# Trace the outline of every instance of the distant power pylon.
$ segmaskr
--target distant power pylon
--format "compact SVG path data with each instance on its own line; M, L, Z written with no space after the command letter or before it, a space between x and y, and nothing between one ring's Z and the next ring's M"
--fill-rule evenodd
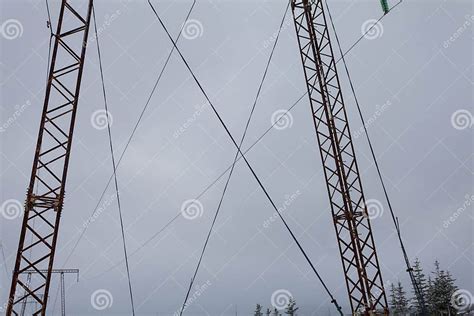
M78 269L53 269L54 259L65 192L66 182L85 57L93 4L93 0L80 1L62 0L54 40L43 108L35 153L13 274L6 316L25 315L26 304L34 303L32 316L45 316L52 274L60 274L61 314L66 316L65 287L64 274L79 274ZM382 279L381 271L351 134L340 82L323 0L291 0L291 6L317 141L322 161L328 195L352 314L371 315L388 315L388 305ZM380 0L385 14L390 11L387 0ZM268 196L271 200L257 176L253 173ZM200 89L204 91L196 78Z
M79 269L53 269L50 273L56 274L60 274L60 281L61 303L61 315L64 316L66 315L66 306L65 289L65 285L64 274L76 274L77 278L77 281L79 281ZM35 307L39 303L35 300L29 300L26 294L21 302L21 308L20 315L25 316L26 306L29 303L35 303ZM27 270L22 273L27 274L27 287L31 282L32 274L41 274L47 273L47 270Z

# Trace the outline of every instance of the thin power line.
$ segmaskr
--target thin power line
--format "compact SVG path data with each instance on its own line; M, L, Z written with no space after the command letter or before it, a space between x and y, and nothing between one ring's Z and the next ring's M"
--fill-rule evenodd
M117 168L119 167L126 152L141 122L148 107L155 92L173 53L175 48L172 47L162 68L148 97L146 102L132 131L123 150L117 163ZM115 174L116 170L114 170L113 174L109 178L89 218L93 217L97 211L102 200ZM65 261L65 265L67 263L83 238L88 227L88 225L85 225L82 230L79 237L75 243L68 256ZM182 30L192 11L197 0L194 0L188 12L184 23L177 37L176 41L178 41L181 35Z
M336 61L336 65L339 61L343 60L346 55L363 39L364 39L367 34L375 27L376 27L379 22L392 10L399 5L402 1L403 0L399 0L396 4L391 7L388 12L384 14L372 24L372 26L363 33L343 54L341 50L341 57ZM327 3L326 1L326 5L327 7Z
M271 51L260 83L257 92L252 108L250 113L241 139L236 152L228 177L223 190L211 225L207 235L205 241L203 248L196 267L180 311L180 316L182 315L185 309L187 301L189 297L190 293L198 272L206 249L209 241L219 213L232 176L237 161L239 157L239 153L246 136L252 118L264 83L266 78L271 61L274 54L275 49L278 42L282 27L286 17L289 7L290 2L288 2L279 27L278 32L276 37Z
M162 233L167 228L175 221L179 218L183 211L180 211L168 222L154 234L129 255L132 256L142 249ZM200 193L195 199L199 199L201 197L209 190L231 169L233 164L230 164L223 172ZM277 120L247 149L243 152L246 154L267 135L278 122ZM375 22L362 36L353 43L350 47L342 56L346 56L365 36L370 30L376 26ZM288 114L307 94L309 92L305 91L286 111L283 116ZM124 261L123 260L118 262L96 276L96 278L112 270ZM112 175L108 183L105 188L100 199L91 216L94 214L112 178ZM391 8L389 12L401 3L403 1L400 1ZM337 65L342 59L342 57L335 61ZM242 156L239 156L237 162L241 160ZM384 15L376 21L377 22L381 20L384 16ZM120 158L118 165L119 165L121 160ZM172 50L174 50L174 45ZM126 148L122 154L125 152Z
M367 128L363 114L360 106L350 74L341 46L339 38L335 28L334 22L327 1L325 2L326 6L338 47L344 66L345 71L348 78L357 109L360 118L362 122L364 133L366 137L374 163L384 194L384 196L387 202L393 223L395 227L402 252L409 275L418 300L423 309L425 305L420 289L412 272L413 270L411 266L401 234L399 223L392 206L389 196L374 149ZM402 2L400 1L392 7L387 13L400 4Z
M210 99L207 93L204 89L201 83L197 78L186 59L183 55L171 36L171 35L153 6L149 0L147 1L161 25L165 31L168 37L172 42L185 65L199 88L211 107L214 113L234 145L242 156L246 164L267 198L280 218L293 239L302 253L315 274L331 299L331 301L336 307L340 314L343 315L340 307L317 271L311 260L301 245L279 210L258 176L242 152L227 126L220 115Z
M50 33L48 47L47 63L45 79L46 85L48 85L50 70L51 59L53 38L54 38L53 27L51 20L51 16L49 4L49 0L45 0L45 4L47 15L47 27ZM54 316L58 296L59 292L59 287L56 292L52 313ZM32 255L33 248L30 248L28 255L30 259ZM37 182L35 190L35 194L39 193L38 192L39 185ZM36 224L36 218L34 218L32 226L34 230ZM30 239L30 243L32 244L34 235L32 234ZM40 173L40 169L38 169L38 178ZM25 293L26 295L26 290Z
M130 254L130 258L146 246L157 237L164 231L175 221L182 216L183 211L179 211L174 217L142 244ZM196 201L200 198L218 182L231 168L233 164L230 164L225 170L198 195L195 198ZM268 127L264 133L258 137L256 141L252 143L253 144L242 153L246 154L258 144L273 128L279 121L275 121L270 127ZM106 270L95 276L92 278L97 278L112 270L123 262L123 258L122 260L114 264ZM306 96L307 92L306 92L297 100L293 103L291 107L287 109L283 115L286 115ZM239 155L237 162L241 160L242 156Z
M49 28L50 34L49 41L48 54L48 58L46 74L46 83L49 79L49 71L51 59L52 42L53 36L54 38L53 28L51 20L51 17L49 5L49 1L47 0L45 0L45 2L47 14L48 21L47 22L47 27Z
M160 73L141 113L132 131L117 163L117 168L119 167L133 137L142 119L145 112L167 66L171 56L174 51L175 47L173 46ZM92 218L95 214L114 176L113 173L109 178L89 218ZM141 249L169 226L174 221L179 218L180 212L161 229L135 251L130 254L134 254ZM230 170L233 164L231 164L208 186L204 190L197 198L202 196ZM78 239L66 259L65 263L67 263L74 252L76 250L86 231L89 226L84 226ZM343 55L344 56L352 50L364 37L370 30L376 26L376 22L352 45L350 47ZM196 0L194 0L185 20L177 37L176 42L177 43L184 27L194 7ZM244 153L245 154L265 136L273 127L277 123L275 122L268 130L261 135L257 141L252 144ZM297 104L306 96L307 91L297 99L284 115L285 115L291 111L294 107ZM116 264L107 270L103 273L107 272L116 267ZM392 7L391 10L395 8L401 1L400 1ZM342 58L339 58L336 62L337 65ZM379 21L385 16L383 16L377 20ZM239 162L242 157L239 157L238 160Z
M97 44L97 49L102 88L106 118L107 118L107 127L111 157L113 171L115 190L117 199L118 209L122 239L123 249L125 258L125 262L127 274L129 291L130 298L132 311L132 315L135 316L135 311L132 288L130 272L127 252L125 232L124 228L122 212L121 203L119 192L118 182L117 178L115 156L113 148L113 144L111 130L106 92L105 85L102 63L100 47L99 42L95 12L95 7L92 8L94 23L94 28Z

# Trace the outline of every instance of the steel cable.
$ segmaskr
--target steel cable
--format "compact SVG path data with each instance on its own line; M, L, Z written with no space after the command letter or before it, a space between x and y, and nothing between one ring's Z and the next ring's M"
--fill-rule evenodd
M343 315L340 307L315 267L313 263L305 251L295 235L281 214L265 187L245 156L242 152L230 131L204 89L201 83L190 66L187 60L177 46L167 28L159 15L149 0L148 1L149 4L160 24L173 44L180 57L193 78L196 84L209 104L220 123L222 125L233 144L243 158L247 166L270 203L280 218L301 252L331 299L331 303L335 305L339 313Z
M130 271L127 251L126 240L123 218L118 182L116 171L117 167L116 164L112 138L111 129L108 106L102 62L101 53L98 34L97 23L95 13L95 9L93 5L92 9L94 24L94 28L96 39L100 74L102 86L102 91L103 95L105 112L106 116L109 145L113 170L114 184L117 201L120 224L121 233L122 239L122 244L124 253L126 270L127 274L129 293L132 311L132 315L135 316L135 309L134 305L133 294Z
M151 91L143 108L136 123L135 124L123 150L117 163L117 168L119 167L126 152L141 122L161 79L173 53L175 48L172 47L160 72ZM100 203L105 195L114 176L115 170L109 178L89 218L90 219L94 217L99 207ZM77 248L80 242L84 236L87 229L89 225L85 225L82 229L79 237L75 243L68 256L65 261L64 265L68 262L74 252ZM192 11L197 0L194 0L188 12L184 23L181 29L182 30ZM177 37L176 41L178 41L181 35L181 31L180 32Z
M325 1L326 6L331 24L341 56L339 60L342 60L346 74L348 78L351 89L355 102L359 116L362 122L363 129L368 143L371 154L384 194L385 199L389 208L392 220L395 227L400 245L408 272L418 300L423 309L426 307L419 287L412 273L413 270L411 266L401 234L399 223L392 206L386 186L381 171L370 136L369 135L363 114L360 106L350 74L345 58L345 54L343 54L340 41L336 31L333 19L327 1ZM400 1L392 7L387 13L400 4L403 1ZM381 20L381 17L377 22ZM425 309L424 313L426 313Z
M182 315L186 307L186 304L189 297L190 293L198 272L206 249L209 241L224 199L229 184L232 177L235 166L239 157L239 153L240 151L248 131L249 126L252 118L264 83L266 78L271 61L273 57L276 46L278 42L282 27L286 16L288 11L290 2L288 2L279 27L278 32L275 38L272 49L265 67L264 73L260 82L254 102L252 107L241 139L232 164L231 168L222 193L211 225L205 240L205 242L195 270L187 291L185 298L180 311L180 316Z

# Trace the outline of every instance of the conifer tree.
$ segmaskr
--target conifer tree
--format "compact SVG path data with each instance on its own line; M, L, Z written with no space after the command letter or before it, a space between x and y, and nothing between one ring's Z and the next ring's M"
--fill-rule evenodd
M453 294L457 289L454 278L451 275L449 271L446 271L440 268L440 265L438 261L435 261L435 271L432 272L434 279L429 281L429 288L428 292L430 312L436 315L445 314L456 315L456 310L451 304L451 299Z
M455 279L454 279L449 271L446 271L445 276L442 282L445 290L444 293L444 301L448 303L446 308L450 310L448 314L452 315L456 315L457 314L457 310L452 304L452 297L454 293L458 290L458 288L455 283Z
M288 304L285 310L285 314L292 316L297 316L296 311L300 308L296 307L296 301L291 297L289 300Z
M435 301L434 294L434 287L433 282L431 276L429 276L428 281L427 299L426 302L427 307L430 314L430 315L434 315L435 313L435 308L434 299Z
M392 282L391 284L390 291L390 310L393 312L397 307L396 290L395 286Z
M272 316L280 316L280 314L277 309L278 308L274 308L272 314Z
M406 315L408 312L408 301L406 297L406 294L400 281L399 281L397 285L392 284L391 287L390 299L391 311L393 315Z
M397 291L397 296L399 309L399 313L402 315L404 315L408 312L408 308L409 302L407 298L406 297L406 293L400 281L398 282Z
M256 309L254 313L254 316L263 316L262 310L262 306L259 304L257 304L256 307Z
M417 257L414 262L413 268L413 272L415 280L420 290L420 293L425 304L428 305L428 289L429 287L427 283L426 277L421 266L421 263ZM412 290L413 296L412 301L412 305L416 314L422 314L422 308L419 301L414 288Z

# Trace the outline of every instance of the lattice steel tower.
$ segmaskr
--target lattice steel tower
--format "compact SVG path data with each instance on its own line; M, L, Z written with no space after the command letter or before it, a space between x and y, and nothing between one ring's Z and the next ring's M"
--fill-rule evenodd
M323 165L336 234L348 291L352 313L373 314L388 314L388 308L370 222L368 215L349 127L334 56L322 0L292 0L292 9L312 112Z
M63 0L61 4L56 33L55 34L44 104L40 125L36 149L26 201L25 208L7 310L7 315L19 315L23 300L30 299L38 303L33 315L45 315L60 221L65 191L65 186L79 94L82 75L93 2L92 0L85 2L76 1L74 7L70 0ZM37 277L28 279L28 270L35 270Z

